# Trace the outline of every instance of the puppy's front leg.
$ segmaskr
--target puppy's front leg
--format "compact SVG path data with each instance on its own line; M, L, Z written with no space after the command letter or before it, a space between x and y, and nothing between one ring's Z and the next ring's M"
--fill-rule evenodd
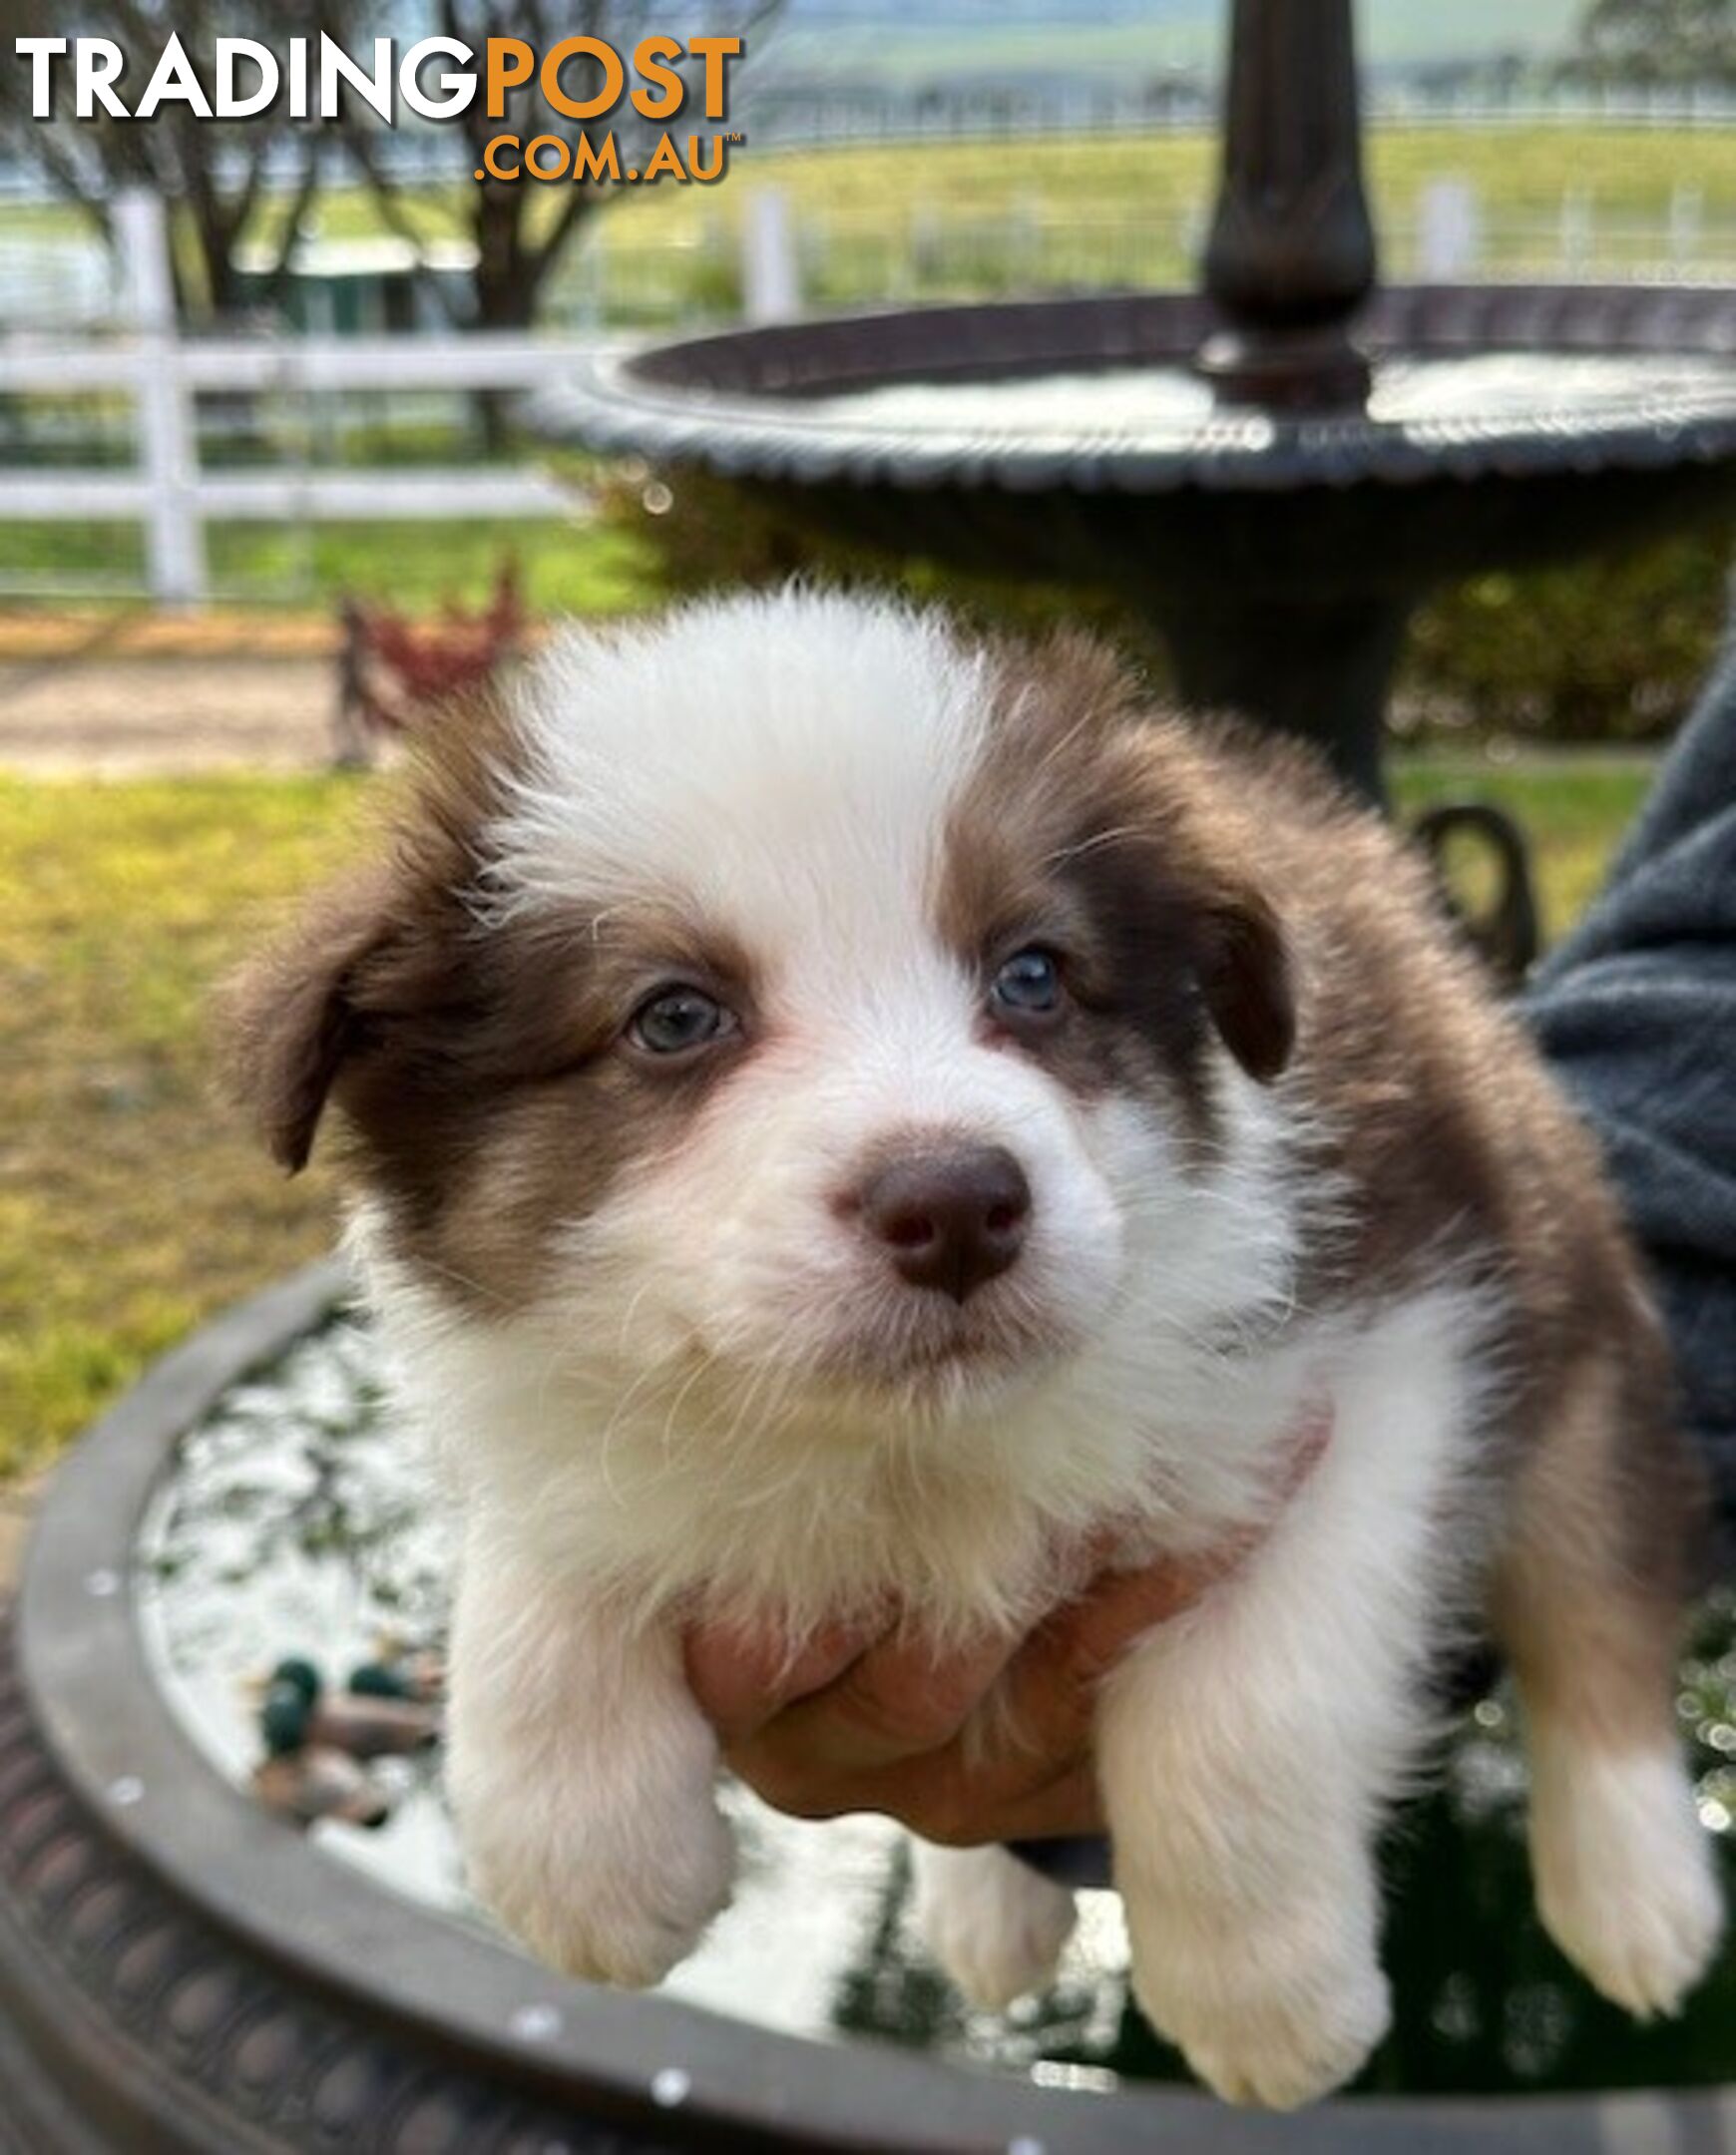
M1383 1810L1403 1782L1426 1732L1421 1667L1441 1588L1437 1504L1453 1422L1450 1384L1428 1387L1422 1369L1343 1401L1332 1446L1249 1564L1136 1648L1104 1687L1099 1716L1099 1770L1131 1944L1133 1990L1151 2022L1180 2046L1198 2075L1227 2099L1288 2108L1327 2093L1359 2068L1389 2023L1388 1988L1378 1960L1380 1906L1374 1850Z
M541 1958L576 1976L634 1987L653 1984L690 1951L730 1895L734 1841L715 1803L716 1743L682 1681L678 1642L667 1628L630 1630L594 1599L505 1553L502 1539L474 1531L466 1537L452 1632L446 1775L472 1888L483 1903Z
M1181 2048L1197 2075L1225 2099L1287 2109L1328 2092L1355 2072L1388 2026L1388 1993L1378 1959L1377 1882L1372 1854L1373 1793L1338 1747L1333 1730L1269 1691L1223 1634L1240 1628L1202 1610L1187 1639L1147 1643L1117 1674L1102 1710L1102 1784L1131 1947L1133 1990L1149 2021Z

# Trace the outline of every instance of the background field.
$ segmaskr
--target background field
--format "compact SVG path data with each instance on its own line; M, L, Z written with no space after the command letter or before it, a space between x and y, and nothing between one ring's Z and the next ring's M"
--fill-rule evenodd
M766 72L810 70L848 79L856 66L878 79L929 81L955 73L1046 69L1076 77L1180 64L1213 68L1221 50L1227 13L1220 0L1005 0L991 12L978 0L932 0L919 12L887 0L790 0L781 23L754 50ZM1555 55L1569 48L1582 0L1365 0L1358 12L1359 50L1366 69L1376 74L1390 65L1516 51Z
M1191 274L1180 235L1208 201L1214 178L1214 141L1204 130L1150 135L1113 134L787 151L738 150L725 185L623 189L589 241L625 269L637 252L674 246L701 249L708 238L737 231L751 192L772 186L786 193L805 220L857 219L903 244L911 216L926 205L941 218L1002 213L1012 204L1039 205L1061 223L1149 231L1149 263L1182 280ZM1542 228L1536 243L1556 232L1564 191L1589 204L1595 218L1645 218L1654 228L1680 188L1700 191L1707 211L1736 217L1736 133L1713 129L1494 124L1475 128L1379 126L1369 132L1368 179L1376 219L1395 243L1408 231L1424 185L1443 176L1464 179L1477 192L1499 253L1503 228L1534 219ZM364 237L386 230L371 198L358 188L337 188L322 197L315 228L326 237ZM457 190L431 186L404 202L412 225L426 238L455 236ZM83 229L81 214L67 205L9 205L0 213L9 233ZM267 199L257 215L260 234L275 229L283 205ZM555 216L567 190L558 184L541 190L548 216Z
M1028 272L1093 282L1100 266L1143 281L1190 282L1190 251L1215 181L1214 140L1203 131L770 152L739 151L726 184L710 189L664 185L624 193L594 228L614 296L631 290L638 255L686 248L695 292L734 275L732 241L754 189L778 188L835 259L813 261L822 292L847 293L909 251L913 219L939 234L972 218L1000 218L1017 206L1072 258L1033 257ZM1515 269L1558 256L1563 194L1570 194L1609 237L1629 220L1656 239L1678 189L1698 190L1707 215L1736 217L1736 134L1627 127L1576 129L1540 124L1476 128L1377 128L1371 132L1367 167L1372 203L1392 270L1408 266L1420 194L1430 181L1450 177L1468 182L1482 206L1491 264ZM380 230L377 212L366 196L353 191L326 198L319 228L329 235L362 236ZM411 214L425 238L456 232L453 193L430 188ZM565 190L546 188L547 215L555 215Z

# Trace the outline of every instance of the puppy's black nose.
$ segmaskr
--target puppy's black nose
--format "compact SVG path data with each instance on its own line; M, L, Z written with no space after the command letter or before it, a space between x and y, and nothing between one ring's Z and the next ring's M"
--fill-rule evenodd
M1019 1161L1003 1146L974 1146L913 1156L890 1164L874 1176L862 1193L862 1216L865 1227L888 1247L897 1271L911 1284L943 1291L962 1304L975 1289L1010 1268L1024 1243L1031 1206L1031 1189Z

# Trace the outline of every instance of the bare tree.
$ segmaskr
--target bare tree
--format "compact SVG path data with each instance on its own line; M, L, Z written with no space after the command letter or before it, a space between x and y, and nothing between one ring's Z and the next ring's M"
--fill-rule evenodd
M317 127L288 119L282 102L255 118L231 122L202 120L185 101L167 100L149 122L116 119L101 110L89 121L32 119L29 70L12 65L0 70L0 152L38 171L53 191L81 206L106 237L108 206L119 188L142 185L160 193L180 211L182 243L175 252L178 301L185 316L219 315L278 297L320 183ZM87 0L78 10L78 32L114 39L136 68L159 53L172 29L201 71L217 36L246 35L274 47L285 35L315 35L335 18L323 0L176 0L171 14L152 0ZM69 27L61 0L9 0L7 32L12 36L64 35ZM243 237L261 254L248 276L236 258ZM143 82L124 85L136 99Z
M203 121L185 101L167 100L149 122L111 118L33 120L30 69L0 67L0 154L36 168L55 191L81 206L106 234L108 206L121 186L148 185L178 207L184 243L177 250L178 296L186 316L217 315L279 298L322 180L321 142L342 153L366 185L381 222L422 250L429 235L427 163L392 156L391 136L360 97L346 92L333 125L289 119L285 99L244 122ZM539 58L566 36L593 36L624 50L659 30L684 41L694 30L694 0L86 0L77 13L79 33L110 37L138 66L159 52L172 28L202 72L218 36L245 34L281 52L285 38L329 35L342 45L382 16L459 39L480 56L488 38L522 38ZM456 192L456 213L475 248L470 278L440 277L430 286L456 321L503 330L531 324L551 278L587 221L624 188L587 180L552 186L467 180ZM485 146L498 133L574 135L577 126L543 99L537 72L506 95L506 113L491 120L480 94L455 125L469 168L482 169ZM646 165L663 128L626 102L601 125L614 132L622 170ZM782 0L726 0L703 17L707 33L748 37L774 16ZM8 31L15 37L66 33L64 0L10 0ZM253 258L245 270L236 256L244 239Z
M476 266L469 293L442 280L437 288L449 311L485 328L518 329L531 325L554 272L588 221L625 189L588 179L551 185L484 179L461 189L457 211L475 247ZM661 32L684 39L695 30L693 0L437 0L433 11L440 31L480 52L488 38L522 38L540 58L566 36L594 36L625 52L646 36ZM546 103L535 71L525 84L505 93L503 116L490 118L480 93L457 122L472 169L481 172L487 143L503 131L528 139L549 132L570 141L578 124ZM415 215L415 198L426 183L404 177L381 159L382 132L358 106L345 133L346 146L367 180L383 222L419 246L426 231ZM600 126L614 130L623 169L646 165L663 129L626 102ZM737 0L736 6L705 10L704 33L748 38L775 15L782 0Z

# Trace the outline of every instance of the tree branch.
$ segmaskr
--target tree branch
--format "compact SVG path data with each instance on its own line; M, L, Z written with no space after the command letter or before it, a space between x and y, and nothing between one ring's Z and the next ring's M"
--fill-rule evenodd
M357 124L345 129L344 148L360 171L375 209L390 231L414 248L419 268L427 240L403 205L396 182L377 163L367 127ZM454 326L464 326L464 317L443 279L432 279L438 302Z
M281 298L292 268L294 255L303 224L319 192L321 177L316 147L309 145L307 157L282 229L275 259L263 279L263 299L267 305L276 305Z

